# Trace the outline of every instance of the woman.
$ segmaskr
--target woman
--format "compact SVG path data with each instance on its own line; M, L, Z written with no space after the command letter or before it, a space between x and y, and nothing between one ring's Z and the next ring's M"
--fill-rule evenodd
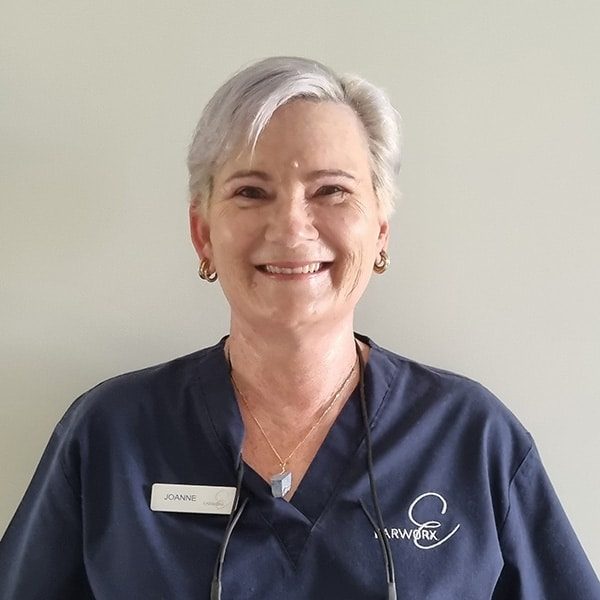
M600 586L556 498L529 434L496 398L471 380L404 359L353 332L353 312L373 272L381 274L389 267L387 247L395 178L399 165L398 117L383 92L358 77L341 78L317 62L294 58L271 58L243 70L222 86L205 108L190 149L191 236L200 261L199 276L209 282L219 280L231 308L230 334L214 346L164 364L107 381L77 399L56 428L31 485L4 538L0 552L0 597L19 600L85 598L108 599L337 599L396 598L422 600L600 598Z

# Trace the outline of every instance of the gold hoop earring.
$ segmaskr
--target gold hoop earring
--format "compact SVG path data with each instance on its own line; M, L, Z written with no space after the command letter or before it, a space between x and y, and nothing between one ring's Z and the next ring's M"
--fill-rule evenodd
M198 274L201 279L210 283L215 282L218 277L216 271L210 272L210 261L206 258L202 258L198 271Z
M389 267L391 262L389 257L385 250L382 249L379 254L379 258L375 261L373 269L375 273L380 274L384 273Z

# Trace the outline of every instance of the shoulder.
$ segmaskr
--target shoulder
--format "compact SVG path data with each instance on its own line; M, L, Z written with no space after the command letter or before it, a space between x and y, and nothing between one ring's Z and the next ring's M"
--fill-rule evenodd
M73 402L57 425L57 431L75 431L95 423L101 426L109 420L113 423L123 420L127 420L148 412L156 414L163 410L176 409L177 400L185 396L185 391L197 384L206 368L207 360L222 349L222 339L218 344L153 366L121 374L101 382L84 393Z
M412 422L422 430L432 432L432 439L437 439L448 446L454 444L457 450L461 448L482 453L489 457L503 457L510 472L515 470L533 446L532 437L512 411L490 390L479 382L464 375L422 363L381 347L370 341L376 362L380 363L380 374L388 379L387 400L388 409L385 413L394 415L406 422Z
M441 368L429 365L401 355L391 350L382 347L370 340L371 350L380 356L376 359L383 364L381 371L389 373L388 378L393 379L395 386L403 386L404 392L410 395L416 395L423 399L435 397L437 404L449 404L455 409L460 407L484 414L493 415L512 421L522 427L516 418L503 402L491 391L481 383L465 375Z

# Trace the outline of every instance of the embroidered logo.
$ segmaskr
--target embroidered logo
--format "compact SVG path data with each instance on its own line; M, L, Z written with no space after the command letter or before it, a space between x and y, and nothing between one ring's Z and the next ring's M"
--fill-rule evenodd
M386 528L385 533L388 539L395 540L411 541L418 548L424 550L433 549L447 542L460 529L460 524L456 524L447 534L441 537L439 530L444 525L440 520L422 520L430 515L437 517L445 515L447 511L448 505L444 497L435 492L427 492L417 497L410 505L407 512L409 520L416 526L410 529L402 528ZM428 498L435 498L434 502L425 500ZM377 532L374 537L377 538Z

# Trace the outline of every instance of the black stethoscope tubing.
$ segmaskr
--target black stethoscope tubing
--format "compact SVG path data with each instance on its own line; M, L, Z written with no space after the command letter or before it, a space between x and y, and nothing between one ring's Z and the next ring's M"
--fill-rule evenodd
M385 566L388 588L388 600L397 600L397 594L395 580L395 572L393 558L389 542L385 533L385 526L379 502L373 470L373 453L368 412L366 398L364 376L365 366L363 356L357 341L355 341L359 364L359 385L361 412L365 433L367 456L367 468L369 479L371 496L375 510L376 520L372 517L361 500L360 504L369 520L376 531L382 552ZM214 568L210 596L210 600L221 600L222 584L222 573L226 550L233 531L248 503L247 496L238 507L240 498L244 471L243 459L241 453L238 458L236 490L232 510L230 514ZM229 365L231 371L231 363Z

